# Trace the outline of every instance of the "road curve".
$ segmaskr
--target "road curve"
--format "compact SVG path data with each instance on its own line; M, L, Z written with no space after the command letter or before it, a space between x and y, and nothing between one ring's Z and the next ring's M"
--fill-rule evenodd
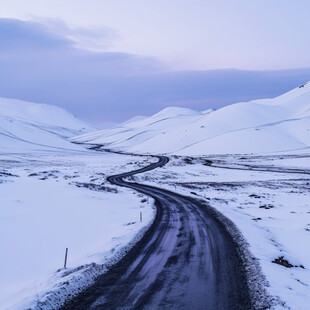
M251 306L245 274L242 263L238 256L235 243L222 224L215 219L208 207L196 200L162 189L146 185L124 181L125 177L151 170L164 165L168 162L168 157L158 156L159 161L141 169L109 177L109 181L114 184L131 188L153 197L156 201L157 213L153 224L144 236L128 253L124 258L115 265L105 274L99 277L94 284L63 306L62 310L75 309L206 309L214 310L219 309L233 310L238 309L251 309Z

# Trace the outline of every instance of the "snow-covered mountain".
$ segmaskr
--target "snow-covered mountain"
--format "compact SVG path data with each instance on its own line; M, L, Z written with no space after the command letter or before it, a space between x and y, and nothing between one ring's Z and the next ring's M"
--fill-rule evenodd
M0 98L0 146L2 152L14 152L40 150L44 150L53 148L62 149L72 149L77 148L65 139L83 133L94 130L91 126L76 118L68 112L61 108L52 105L31 103L13 99Z
M189 155L197 155L223 153L260 153L285 151L310 147L310 83L307 83L287 93L273 99L254 100L249 102L243 102L230 105L215 111L209 110L199 112L182 108L167 108L148 118L123 123L110 129L89 133L72 138L71 141L104 145L110 149L141 153L169 153Z

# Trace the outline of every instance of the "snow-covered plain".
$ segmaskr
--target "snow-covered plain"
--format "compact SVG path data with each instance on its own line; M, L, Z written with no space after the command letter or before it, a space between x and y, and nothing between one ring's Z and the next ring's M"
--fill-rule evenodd
M0 219L0 275L0 309L24 309L28 307L34 307L39 303L45 309L50 309L86 285L89 285L95 276L105 271L108 265L123 255L129 243L133 243L138 234L151 222L154 216L153 201L148 198L129 190L117 188L111 185L105 180L106 176L147 164L146 160L107 153L97 153L93 152L66 152L54 154L48 152L32 157L20 154L16 156L1 156L0 185L1 208ZM69 247L68 268L63 270L65 248ZM140 211L143 212L143 223L139 221ZM97 264L91 268L88 264ZM83 265L82 269L75 269Z

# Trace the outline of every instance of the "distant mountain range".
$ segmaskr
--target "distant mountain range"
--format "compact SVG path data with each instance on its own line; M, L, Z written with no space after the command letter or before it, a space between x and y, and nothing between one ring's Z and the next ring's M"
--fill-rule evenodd
M211 109L201 112L188 109L175 107L167 108L150 117L137 117L112 128L88 133L71 138L72 142L95 144L102 144L109 149L140 153L164 153L188 155L220 154L227 153L262 153L277 152L306 149L310 147L310 83L306 83L291 91L273 99L265 99L236 103L214 111Z
M149 117L138 116L111 128L97 131L90 125L76 118L70 113L59 107L43 104L37 104L11 99L0 98L0 146L2 152L20 152L52 149L74 149L81 148L69 142L95 144L102 144L107 148L113 150L140 153L162 153L186 155L220 154L231 153L265 153L298 150L310 148L310 83L306 83L291 91L273 99L265 99L233 104L217 110L209 109L201 112L183 108L173 107L167 108Z

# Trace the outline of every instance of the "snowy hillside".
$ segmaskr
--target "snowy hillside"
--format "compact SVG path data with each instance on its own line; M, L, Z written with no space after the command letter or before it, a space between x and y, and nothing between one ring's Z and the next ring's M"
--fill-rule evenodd
M310 146L310 83L307 83L283 95L273 99L266 99L237 103L215 111L209 110L202 112L181 108L168 108L148 118L136 121L126 122L114 128L74 137L72 141L79 142L104 144L107 148L145 153L172 153L186 155L193 155L233 153L263 153L283 151L306 148Z
M92 130L94 130L91 126L77 119L65 110L58 107L44 104L38 104L11 99L0 98L0 147L3 152L14 152L40 150L55 148L75 149L76 147L64 139L72 136Z

